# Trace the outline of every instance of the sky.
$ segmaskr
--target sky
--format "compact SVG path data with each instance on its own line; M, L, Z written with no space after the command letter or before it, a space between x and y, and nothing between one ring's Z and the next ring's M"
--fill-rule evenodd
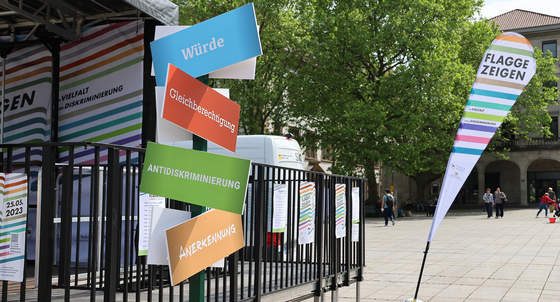
M481 10L482 16L487 18L491 18L510 11L516 9L521 9L554 16L560 17L560 0L485 0L485 3Z

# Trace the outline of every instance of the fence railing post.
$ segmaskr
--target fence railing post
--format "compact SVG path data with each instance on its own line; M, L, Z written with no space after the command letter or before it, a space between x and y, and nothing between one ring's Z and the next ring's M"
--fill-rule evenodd
M104 301L109 302L116 300L116 289L119 282L120 269L119 256L120 235L121 213L121 209L120 192L118 184L120 183L119 149L112 148L108 150L108 164L107 187L107 210L106 233L105 268L105 278Z
M326 259L323 259L324 226L325 208L325 196L324 175L318 174L315 181L316 182L317 194L319 202L317 202L316 207L316 216L317 218L315 224L316 229L315 238L316 254L317 276L317 280L314 292L315 301L320 301L323 297L323 261Z
M346 232L346 236L342 239L344 240L345 256L345 269L344 286L349 286L350 284L351 275L350 273L352 265L352 229L352 193L352 183L349 178L345 178L344 182L346 186L345 202L347 206L345 218Z
M55 237L53 223L53 205L55 200L56 174L56 147L51 145L42 147L42 169L40 209L40 230L41 234L39 239L40 245L39 261L38 288L38 302L51 301L52 272Z
M262 260L264 236L265 232L263 231L264 227L264 209L263 205L265 201L266 196L264 188L264 180L265 178L263 166L258 166L256 178L257 191L256 193L254 214L255 212L255 250L255 254L252 256L255 258L254 285L255 301L261 301L262 291Z
M238 300L238 269L239 255L239 251L236 251L228 257L228 270L230 278L229 290L230 292L230 302L237 302ZM226 278L225 274L223 278Z
M329 185L330 189L329 196L327 202L329 205L329 230L330 228L329 240L331 251L330 259L329 272L331 276L330 288L332 297L331 300L334 302L338 301L338 277L340 270L340 266L339 255L340 250L339 245L337 241L336 234L336 189L337 177L331 177Z

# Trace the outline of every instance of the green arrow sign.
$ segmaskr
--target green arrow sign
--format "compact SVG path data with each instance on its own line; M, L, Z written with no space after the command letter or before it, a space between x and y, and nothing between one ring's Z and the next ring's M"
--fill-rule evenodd
M248 180L251 161L243 159L225 156L153 143L148 142L144 164L140 191L181 201L235 213L242 214Z

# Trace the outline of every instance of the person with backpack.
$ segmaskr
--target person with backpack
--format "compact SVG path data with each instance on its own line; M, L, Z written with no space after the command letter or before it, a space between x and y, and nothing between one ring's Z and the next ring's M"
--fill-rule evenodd
M385 225L383 226L388 226L389 217L390 219L391 217L392 224L395 225L394 213L396 206L394 198L390 193L389 189L384 190L387 194L383 195L382 202L382 207L384 214L385 221Z
M494 203L494 196L491 192L491 189L487 187L486 192L483 197L484 202L486 211L488 215L487 219L488 218L490 218L494 215L492 215Z

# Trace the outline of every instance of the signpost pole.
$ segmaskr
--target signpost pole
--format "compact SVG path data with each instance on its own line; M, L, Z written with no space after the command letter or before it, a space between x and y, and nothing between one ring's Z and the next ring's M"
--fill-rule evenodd
M193 276L189 280L189 301L198 302L204 302L205 276L205 271L203 270ZM194 134L193 135L193 150L207 152L207 140L204 139ZM193 218L200 215L206 211L206 207L201 206L197 205L191 205L191 217ZM198 80L208 86L208 74L197 78Z

